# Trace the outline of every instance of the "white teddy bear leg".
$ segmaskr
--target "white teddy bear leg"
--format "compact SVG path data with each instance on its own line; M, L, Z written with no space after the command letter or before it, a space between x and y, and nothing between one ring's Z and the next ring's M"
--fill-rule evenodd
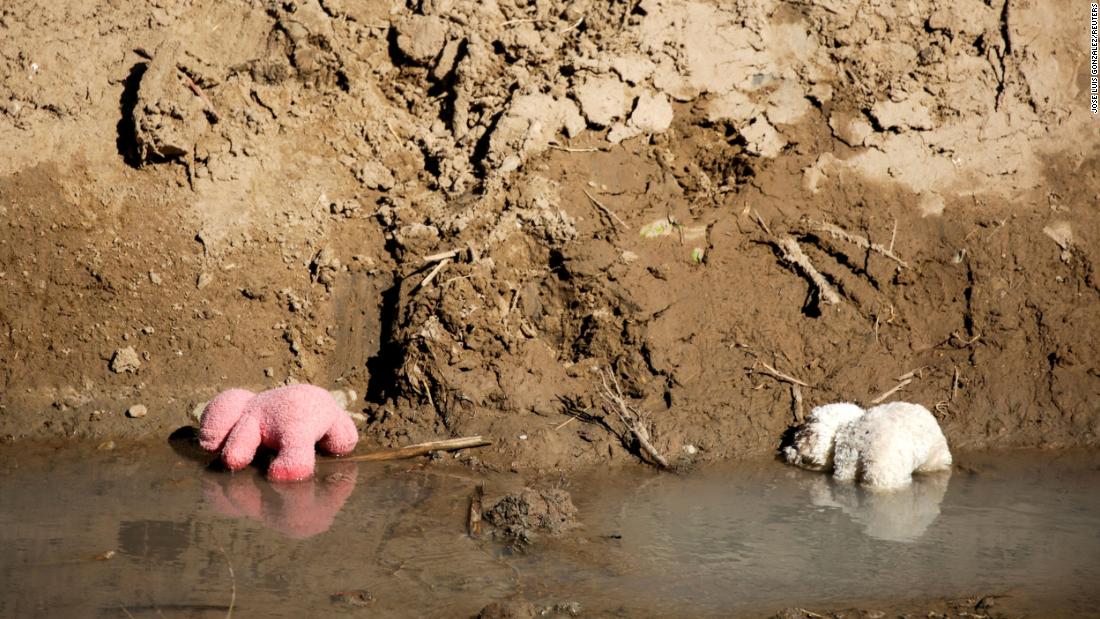
M945 439L941 435L934 445L932 446L926 459L915 471L919 473L926 473L949 470L952 466L953 460Z
M871 454L863 453L863 467L861 479L863 485L872 489L887 490L902 488L908 486L912 481L912 473L911 466L906 462L907 458L898 458L904 451L893 450Z

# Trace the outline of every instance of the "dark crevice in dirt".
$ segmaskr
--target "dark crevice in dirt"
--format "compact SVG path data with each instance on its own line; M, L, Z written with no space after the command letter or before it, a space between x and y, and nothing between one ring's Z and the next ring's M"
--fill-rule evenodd
M133 168L141 168L142 161L137 141L136 130L134 123L134 110L138 102L138 95L141 79L148 66L146 62L139 62L132 66L128 75L124 81L124 87L119 101L120 117L116 127L116 148L126 164Z
M490 149L491 141L494 132L505 112L502 110L494 115L489 122L486 129L479 138L476 143L471 156L470 161L474 168L480 170L484 175L485 171L485 161Z
M367 401L379 405L383 404L394 395L391 391L396 379L402 356L401 344L394 340L395 329L400 313L399 306L401 283L396 274L390 274L394 282L381 294L379 320L380 324L379 349L378 353L367 360L366 364L369 371L369 379L365 396Z
M968 337L973 337L975 328L974 319L973 297L974 289L977 284L977 276L969 259L967 259L966 264L967 285L964 290L965 308L963 317L965 329Z

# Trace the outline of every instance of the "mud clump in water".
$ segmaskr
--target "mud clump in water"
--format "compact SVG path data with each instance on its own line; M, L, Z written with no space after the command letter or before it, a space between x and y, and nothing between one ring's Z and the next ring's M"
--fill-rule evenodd
M507 600L494 602L485 606L477 615L477 619L533 619L537 617L575 617L580 616L583 610L580 604L576 602L560 603L540 608L529 602L522 600Z
M539 615L535 606L529 602L521 601L497 601L487 605L477 614L477 619L531 619Z
M499 534L505 538L523 543L529 543L539 534L559 535L576 525L577 511L568 492L560 489L537 490L526 489L503 497L484 514L485 519L495 526Z

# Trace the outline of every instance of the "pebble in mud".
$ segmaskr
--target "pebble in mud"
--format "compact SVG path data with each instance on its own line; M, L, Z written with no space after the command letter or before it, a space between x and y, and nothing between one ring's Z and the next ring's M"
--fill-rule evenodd
M142 404L136 404L129 407L126 412L126 416L130 418L142 418L146 416L148 412L148 410L146 406Z

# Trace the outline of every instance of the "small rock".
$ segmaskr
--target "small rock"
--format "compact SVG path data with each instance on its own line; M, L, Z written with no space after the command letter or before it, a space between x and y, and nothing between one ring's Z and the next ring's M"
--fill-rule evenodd
M209 402L207 401L203 401L194 406L189 415L194 424L197 425L201 424L201 420L206 407Z
M877 102L870 110L871 115L883 130L893 130L904 131L909 129L916 130L930 130L934 128L934 123L930 111L916 100L910 98L900 102L888 101Z
M774 124L794 124L800 121L810 110L811 106L802 87L798 82L791 80L783 80L778 87L769 94L768 105L766 113L770 122Z
M1074 243L1074 236L1071 224L1063 220L1059 220L1051 223L1043 228L1043 233L1050 238L1063 250L1069 250Z
M136 350L131 346L128 347L116 350L111 358L109 366L110 370L115 373L136 373L142 364Z
M434 16L413 16L398 26L397 47L410 61L425 66L433 60L443 47L446 41L447 27L446 23L442 18Z
M263 370L265 377L266 377L270 378L274 376L274 368L272 367L267 367Z
M211 273L204 271L199 274L196 279L196 288L201 290L207 286L211 283L213 279L213 275Z
M142 418L146 416L148 411L146 406L141 404L136 404L128 408L126 412L127 417L132 418Z
M739 126L757 115L759 108L744 94L736 90L732 90L710 101L707 107L707 118L712 122L729 121Z
M108 440L98 445L96 449L103 451L107 451L115 449L116 445L114 441Z
M748 151L766 158L776 158L785 146L786 142L769 122L760 115L752 123L740 131L747 143Z
M391 171L378 161L368 161L362 165L356 173L356 179L369 189L384 191L388 190L394 186L395 179Z
M358 395L356 391L351 389L337 389L335 390L330 390L330 394L341 408L347 409L358 403Z
M835 137L850 146L855 147L862 146L867 137L875 132L870 123L860 116L856 116L839 113L833 113L829 120L829 125Z
M153 271L148 271L148 277L151 283L158 286L162 284L162 279L160 275Z
M665 132L671 125L673 118L673 110L667 97L662 93L654 93L646 90L639 96L630 120L631 124L643 131L653 133Z
M632 125L621 123L615 123L611 128L606 137L607 141L613 144L617 144L623 141L640 135L642 131Z
M617 119L624 117L630 106L630 101L625 84L616 78L605 76L587 78L583 83L574 88L574 94L581 107L581 112L591 124L601 127L608 127Z
M458 54L464 42L456 39L448 42L443 48L436 65L432 68L431 75L437 81L442 80L454 70Z
M631 53L612 58L611 63L611 68L626 82L632 84L639 84L652 74L656 65L647 57L637 53Z

